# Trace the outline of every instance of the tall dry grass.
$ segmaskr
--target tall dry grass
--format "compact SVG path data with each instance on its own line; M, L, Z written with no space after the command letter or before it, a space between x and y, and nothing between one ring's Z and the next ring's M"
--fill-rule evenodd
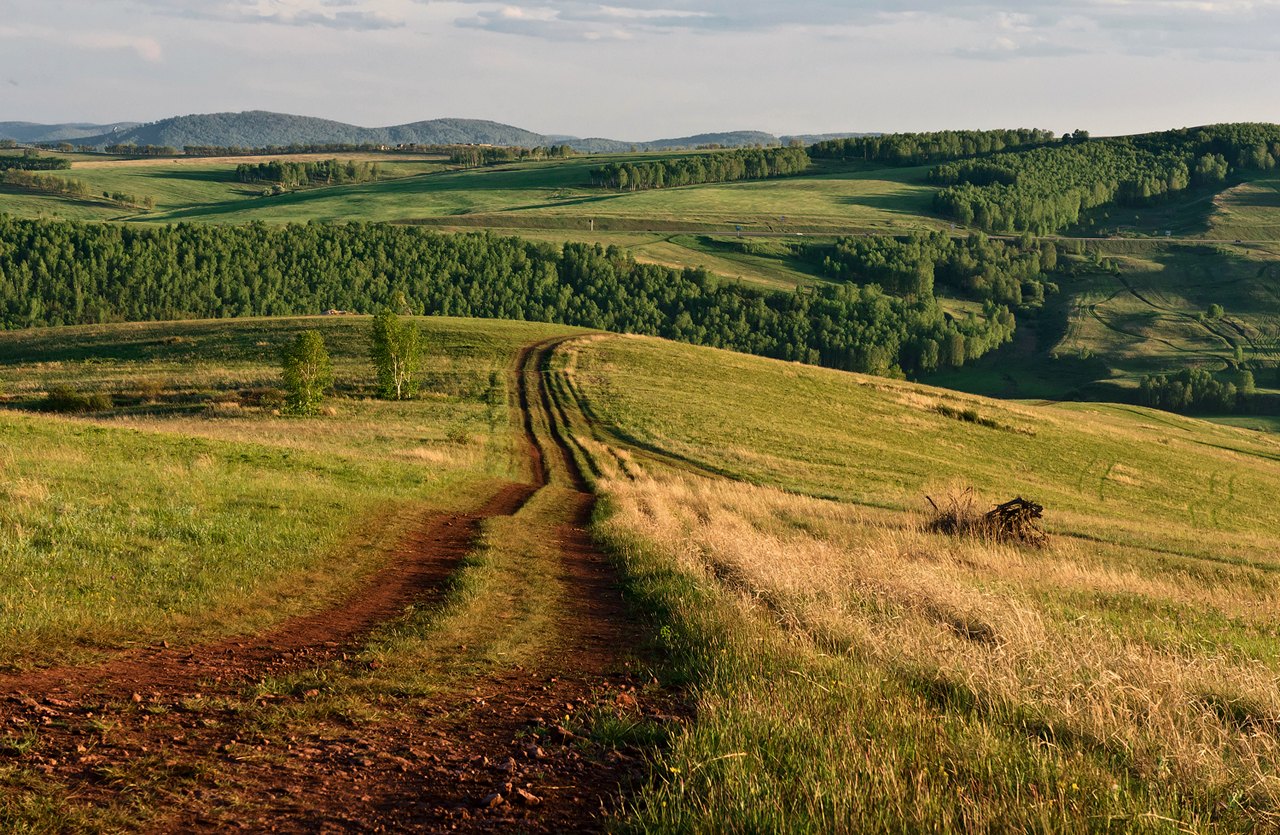
M666 475L601 481L613 511L605 526L612 541L640 543L745 617L763 621L798 670L815 659L910 684L902 704L888 700L869 715L864 706L846 716L851 723L906 722L922 698L934 710L964 714L974 750L983 750L987 734L1037 757L1041 751L1073 768L1073 758L1088 759L1092 775L1113 786L1085 808L1152 825L1166 819L1208 825L1229 821L1268 828L1280 825L1280 672L1266 650L1250 651L1254 639L1276 634L1276 584L1259 582L1250 568L1220 569L1212 582L1167 554L1129 553L1119 560L1095 543L1059 538L1042 551L927 533L923 516L868 509L725 480ZM986 801L954 798L954 808L990 814L961 819L994 821L1020 780L1005 775L970 787ZM735 697L760 721L785 723L794 702L776 701L746 681ZM845 762L858 755L838 718L818 730L817 755ZM938 787L916 789L937 804ZM816 681L810 699L823 700ZM726 717L723 705L707 715ZM848 804L866 802L855 792Z

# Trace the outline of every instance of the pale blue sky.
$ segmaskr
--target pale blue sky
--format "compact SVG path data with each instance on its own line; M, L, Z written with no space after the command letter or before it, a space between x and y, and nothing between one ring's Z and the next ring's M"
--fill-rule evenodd
M1034 126L1061 132L1079 127L1105 134L1237 120L1280 121L1280 0L1065 0L1002 5L984 2L841 0L508 0L9 0L0 19L0 121L143 121L194 112L267 109L377 126L448 116L487 118L542 132L641 140L714 130L757 129L780 133Z

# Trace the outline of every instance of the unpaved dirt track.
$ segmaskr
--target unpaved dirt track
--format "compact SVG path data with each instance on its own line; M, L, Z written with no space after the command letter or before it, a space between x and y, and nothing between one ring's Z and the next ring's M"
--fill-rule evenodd
M637 643L638 627L628 616L612 567L593 545L586 530L595 501L559 431L543 373L555 341L528 347L520 353L517 390L532 483L506 485L473 513L431 517L403 541L386 567L341 605L282 625L268 633L190 649L131 652L97 666L55 669L0 679L0 735L11 729L38 729L41 745L29 752L0 751L0 763L13 759L66 786L80 803L91 806L120 800L122 765L156 760L172 773L171 805L145 825L155 831L588 831L599 829L617 805L620 785L636 780L642 769L636 757L599 748L562 732L565 714L607 708L638 718L672 719L634 696L637 676L622 666L624 649ZM375 627L399 616L407 605L440 599L445 582L473 546L484 518L514 514L546 484L554 482L566 523L554 530L562 595L556 607L554 650L527 667L505 668L460 687L404 720L347 727L329 721L287 741L253 739L232 703L261 678L343 661ZM197 692L209 707L190 706Z

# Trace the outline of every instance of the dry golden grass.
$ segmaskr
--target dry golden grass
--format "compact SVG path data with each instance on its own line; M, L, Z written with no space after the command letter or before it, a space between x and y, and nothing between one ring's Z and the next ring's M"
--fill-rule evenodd
M1274 586L1254 583L1248 570L1224 573L1216 583L1172 569L1155 555L1130 553L1128 567L1094 544L1059 536L1044 550L1035 550L926 533L923 515L873 510L725 480L670 475L600 482L615 511L608 523L613 539L642 541L684 573L715 589L747 618L763 618L781 635L798 668L808 659L830 656L852 667L960 691L966 711L982 716L981 732L1009 736L1030 751L1046 747L1065 760L1103 752L1114 771L1115 813L1134 802L1121 787L1137 781L1164 787L1151 795L1234 799L1260 827L1280 824L1280 670L1275 657L1247 657L1213 634L1188 634L1182 642L1147 633L1146 621L1167 618L1222 622L1229 631L1275 635L1279 602ZM849 757L845 741L832 737L827 756ZM888 717L910 707L909 701L878 707ZM997 780L982 792L1017 791Z

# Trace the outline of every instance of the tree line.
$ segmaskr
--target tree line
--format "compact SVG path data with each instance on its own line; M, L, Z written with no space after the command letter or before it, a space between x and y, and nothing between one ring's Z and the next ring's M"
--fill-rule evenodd
M1090 210L1114 204L1142 206L1197 186L1219 187L1236 171L1272 169L1280 159L1280 126L1265 124L1232 124L1143 135L1092 140L1064 136L1064 143L939 165L930 172L930 181L943 187L935 197L935 209L945 216L995 232L1028 231L1044 235L1080 223Z
M0 172L12 170L29 171L66 170L71 168L71 162L65 158L53 157L44 157L28 148L22 155L0 155Z
M934 297L897 297L874 285L824 286L781 292L746 287L697 270L638 263L618 249L575 243L555 245L489 234L441 235L417 228L362 223L286 225L132 227L64 221L23 220L0 215L0 324L7 328L127 321L312 314L329 308L371 313L400 301L414 314L545 321L662 337L808 363L879 374L921 373L973 360L1010 339L1016 324L1008 307L988 301L981 316L952 317L941 310Z
M1250 399L1255 392L1255 381L1251 372L1243 369L1233 372L1229 380L1221 380L1203 368L1185 368L1168 375L1152 375L1142 378L1138 394L1139 403L1171 412L1210 414L1234 413L1247 410Z
M919 133L899 133L875 136L853 137L820 141L809 148L809 155L815 159L858 160L906 166L920 165L988 154L1013 149L1043 145L1054 141L1054 132L1036 129L1007 129L979 131L946 131Z
M823 257L822 267L825 274L838 280L877 284L894 295L923 299L933 297L938 282L948 286L950 294L1014 308L1041 306L1047 291L1057 287L1047 278L1058 266L1058 253L1054 244L1027 236L1016 242L995 241L978 232L965 239L955 238L941 232L916 232L904 238L878 236L841 238Z
M361 162L352 160L342 161L331 159L319 161L272 161L256 164L241 163L237 166L236 173L239 181L245 183L273 183L285 188L296 188L309 185L325 185L355 183L377 180L382 174L379 163Z
M576 155L576 151L568 145L559 145L534 147L466 145L454 146L449 149L450 163L468 168L472 168L513 162L568 158Z
M803 148L791 147L741 149L649 161L612 163L591 170L590 175L593 186L632 191L691 185L782 177L800 174L810 167L811 159Z
M99 194L92 189L82 180L42 174L30 171L12 169L5 172L0 180L6 185L40 193L86 200L100 200L127 208L154 209L154 198L148 196L142 197L122 192L103 191Z

